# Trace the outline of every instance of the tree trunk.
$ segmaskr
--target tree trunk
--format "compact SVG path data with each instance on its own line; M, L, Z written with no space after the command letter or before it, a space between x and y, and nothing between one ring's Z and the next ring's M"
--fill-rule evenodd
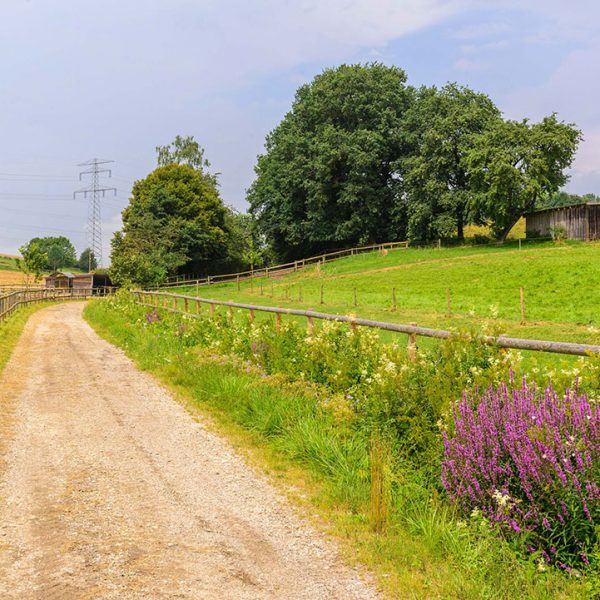
M511 230L521 217L523 215L519 214L512 218L508 225L503 229L498 237L498 241L503 242L505 241L507 236L510 232Z
M462 215L461 213L458 217L457 222L457 237L460 242L464 241L464 224Z

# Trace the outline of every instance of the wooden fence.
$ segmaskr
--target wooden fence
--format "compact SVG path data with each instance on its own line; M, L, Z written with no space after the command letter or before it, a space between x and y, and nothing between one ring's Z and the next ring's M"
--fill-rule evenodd
M138 304L196 317L201 317L201 309L203 304L209 305L212 317L216 306L220 306L248 310L249 319L254 320L255 312L274 313L276 330L280 331L282 315L291 315L307 318L307 334L312 335L315 319L347 323L354 328L360 326L401 333L408 335L408 354L413 361L416 357L417 336L441 339L447 339L457 334L450 331L421 327L414 323L408 324L399 324L305 310L263 306L202 298L165 292L137 290L133 292ZM585 356L592 354L600 354L600 346L566 342L514 338L503 336L481 336L478 340L485 344L502 348L546 352L570 355Z
M25 305L38 302L73 299L76 300L86 299L94 295L104 295L111 294L115 288L105 288L61 289L50 289L24 289L0 296L0 323L18 308Z
M262 276L267 277L278 277L288 273L296 271L308 265L320 263L367 252L404 248L408 248L408 241L377 244L341 250L273 266L240 272L210 276L204 278L192 279L181 277L170 279L156 288L187 286L198 286L235 281L240 281Z

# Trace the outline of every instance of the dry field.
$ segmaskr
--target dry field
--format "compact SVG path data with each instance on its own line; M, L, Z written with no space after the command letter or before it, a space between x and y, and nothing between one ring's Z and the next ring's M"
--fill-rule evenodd
M22 272L18 271L14 271L0 270L0 285L19 285L24 284L24 276Z

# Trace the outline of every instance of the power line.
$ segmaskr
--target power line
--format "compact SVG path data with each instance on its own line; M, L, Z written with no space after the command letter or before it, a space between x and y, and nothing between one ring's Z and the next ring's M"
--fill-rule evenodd
M88 224L89 246L91 251L89 255L89 271L91 271L92 258L96 259L98 266L102 266L102 245L101 222L101 208L100 199L105 197L106 192L114 192L115 197L118 190L114 187L104 187L100 185L99 179L100 173L106 173L108 177L112 177L112 170L100 167L100 165L111 163L115 161L109 160L102 160L94 158L78 165L91 167L87 170L80 172L79 178L82 179L83 175L91 175L92 180L90 185L74 192L74 199L77 194L83 194L84 198L89 198L88 217Z

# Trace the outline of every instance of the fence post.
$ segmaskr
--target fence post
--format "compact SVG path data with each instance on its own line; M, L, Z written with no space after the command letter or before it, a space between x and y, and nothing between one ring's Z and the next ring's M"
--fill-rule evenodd
M188 298L185 298L184 301L184 311L187 315L188 311L189 304L188 302Z
M520 300L521 320L521 324L524 325L526 321L525 305L524 288L520 286Z
M200 314L201 312L201 304L199 300L196 300L195 305L195 310L196 314Z
M313 318L309 316L308 318L307 316L307 336L312 336L314 332L314 325Z
M238 293L240 290L240 280L239 275L236 276L237 289Z
M275 326L276 334L278 335L280 334L281 326L281 313L276 313Z
M320 304L324 304L324 288L323 284L321 284L320 289Z
M199 296L199 280L196 280L196 296Z
M451 289L447 287L447 316L450 317L452 316L452 308Z
M177 298L174 296L172 299L172 307L175 311L177 308Z
M417 354L417 337L416 333L410 333L408 337L408 341L407 352L410 362L416 362ZM414 321L409 324L414 327L417 325Z
M254 321L255 317L254 311L253 309L249 309L249 320L251 324Z
M397 307L396 296L396 289L394 286L392 289L392 310L395 311L396 311Z
M215 311L215 305L211 303L210 306L210 316L213 317L214 317Z

